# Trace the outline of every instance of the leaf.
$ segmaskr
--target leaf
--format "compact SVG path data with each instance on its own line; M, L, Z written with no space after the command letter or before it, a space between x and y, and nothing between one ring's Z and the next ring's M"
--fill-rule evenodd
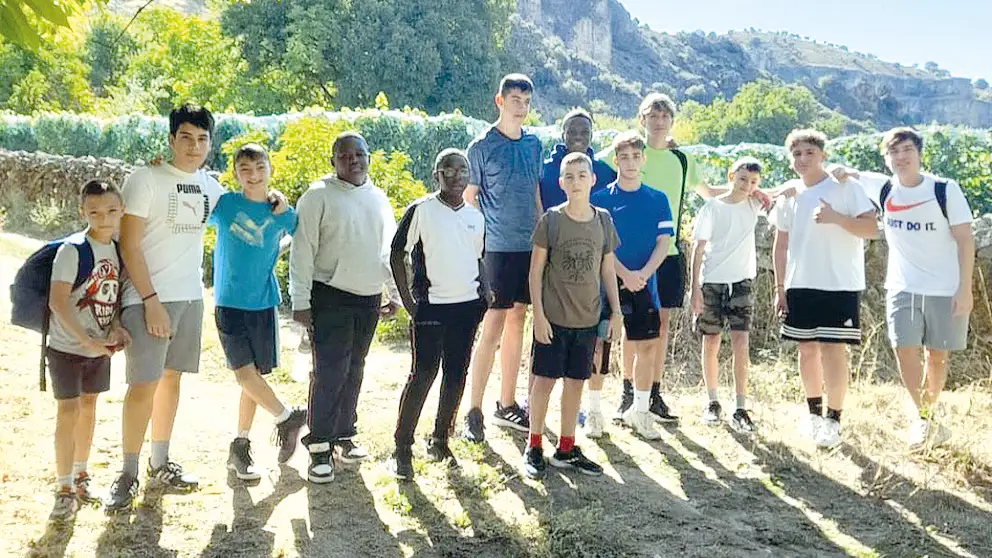
M27 6L39 16L56 25L65 27L69 25L68 14L74 11L73 7L70 2L65 3L65 8L60 7L58 3L54 0L26 0L22 3Z

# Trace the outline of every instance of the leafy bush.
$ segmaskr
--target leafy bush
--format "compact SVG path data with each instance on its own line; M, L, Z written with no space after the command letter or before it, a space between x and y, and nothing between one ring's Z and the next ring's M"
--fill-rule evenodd
M34 134L37 142L38 150L52 154L76 156L96 155L100 153L101 135L101 124L95 117L84 115L76 115L69 113L44 115L36 120Z
M163 118L152 118L130 115L119 117L105 124L102 131L99 151L101 156L117 158L129 162L147 162L158 156L165 156L168 152L168 145L167 141L168 129L167 121Z
M7 116L0 120L0 148L14 151L18 150L25 151L36 151L38 148L33 126L30 118L23 116Z

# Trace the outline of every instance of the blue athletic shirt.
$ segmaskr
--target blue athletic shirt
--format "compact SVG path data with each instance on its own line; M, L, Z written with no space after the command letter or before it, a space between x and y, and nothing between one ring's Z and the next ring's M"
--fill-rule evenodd
M540 183L540 191L542 207L546 211L550 208L566 202L566 196L559 184L561 162L568 153L567 147L562 143L558 143L553 149L549 157L544 161ZM593 162L593 170L596 177L596 181L591 191L591 195L595 194L613 182L617 180L617 175L610 166L596 158L594 151L588 147L586 153Z
M673 222L667 195L642 184L637 190L630 192L622 190L616 181L589 198L592 204L608 211L612 217L621 242L615 251L616 258L628 269L634 271L641 269L649 260L656 246L658 237L664 235L674 235ZM655 273L648 281L648 286L657 307L660 307Z
M524 131L520 139L512 140L501 133L494 125L470 143L467 152L470 168L470 183L479 187L478 202L485 220L485 249L489 252L531 252L531 239L537 222L536 193L540 179L542 145L537 136Z
M274 271L279 251L279 244L283 236L293 234L297 225L297 217L293 208L280 215L274 215L269 201L259 202L248 200L240 192L228 192L221 196L208 221L218 229L213 261L214 271L214 296L216 306L247 310L265 310L279 305L281 297Z

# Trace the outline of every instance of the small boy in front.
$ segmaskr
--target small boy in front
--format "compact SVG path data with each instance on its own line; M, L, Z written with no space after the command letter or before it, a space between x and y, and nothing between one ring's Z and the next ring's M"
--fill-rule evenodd
M233 156L234 176L243 191L224 193L207 221L217 227L214 285L216 327L227 362L241 388L237 433L229 448L228 466L240 480L254 481L262 478L251 457L249 434L257 407L261 406L275 418L275 441L279 445L278 461L285 464L295 451L301 429L306 423L306 409L287 409L263 377L277 367L279 353L277 308L280 302L280 294L274 271L281 241L288 240L296 228L297 216L282 197L271 198L268 189L272 169L265 148L249 142L237 149Z
M562 160L560 183L568 199L565 204L552 208L540 218L534 234L529 280L534 313L533 383L530 395L531 411L529 442L524 454L524 471L531 478L541 478L546 468L542 445L544 428L550 394L557 379L563 379L559 447L549 461L555 467L575 470L593 476L602 474L602 467L585 457L575 443L575 430L583 384L591 375L601 309L601 289L605 288L611 310L607 338L614 339L620 331L621 317L614 254L619 240L609 213L590 205L589 195L595 179L591 159L584 153L571 153Z
M746 402L749 359L749 335L753 305L752 282L756 275L755 228L760 210L760 202L751 195L760 185L762 165L753 157L744 157L734 162L728 175L730 180L728 192L707 201L696 217L691 272L691 307L695 320L695 328L703 338L701 356L704 378L709 400L702 416L703 424L717 425L722 421L722 410L718 395L719 353L722 331L729 326L732 347L736 405L730 424L734 430L746 434L754 433L754 424L747 410Z
M112 354L130 342L129 334L119 324L118 294L120 289L122 265L114 242L124 210L122 195L117 186L101 180L91 180L82 186L80 193L80 213L87 223L86 241L92 252L93 267L88 278L77 288L73 289L78 273L81 246L66 242L57 251L52 268L49 303L52 315L48 339L47 358L54 396L58 403L55 434L55 452L58 487L55 505L50 517L54 521L70 520L82 504L100 501L90 494L87 464L94 432L96 403L99 393L109 390Z
M830 448L840 443L840 421L849 378L846 345L858 345L862 342L859 321L859 293L865 289L864 260L864 239L877 238L878 232L874 206L861 187L844 187L824 170L826 136L816 130L795 130L789 134L785 143L793 169L801 177L786 186L795 186L796 196L778 202L772 220L777 229L774 242L773 257L776 286L776 309L785 319L780 333L784 339L798 342L799 367L810 415L808 433L819 448ZM822 415L824 385L827 396L826 418Z

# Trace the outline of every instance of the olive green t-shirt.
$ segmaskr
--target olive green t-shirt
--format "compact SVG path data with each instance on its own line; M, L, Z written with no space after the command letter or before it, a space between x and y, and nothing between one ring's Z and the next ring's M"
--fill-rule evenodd
M533 244L550 250L542 282L542 299L546 316L551 323L562 327L575 328L587 328L596 326L600 320L601 308L601 266L604 255L613 252L620 242L609 213L602 209L594 208L596 212L589 221L582 222L574 220L565 213L562 205L550 208L540 219L533 236ZM549 222L551 218L555 220L556 231L549 237Z

